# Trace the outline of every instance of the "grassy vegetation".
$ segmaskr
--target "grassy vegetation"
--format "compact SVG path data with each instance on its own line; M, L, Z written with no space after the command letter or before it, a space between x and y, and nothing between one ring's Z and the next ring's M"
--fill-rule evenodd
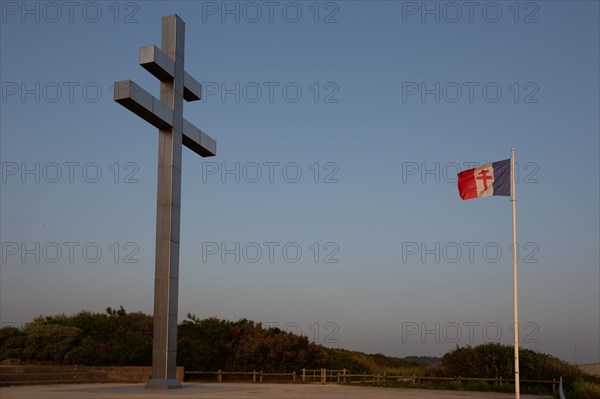
M431 370L439 370L441 367L421 362L411 361L399 358L386 356L382 354L370 354L342 349L328 349L329 357L327 368L337 370L345 369L357 373L375 374L400 375L429 375Z
M567 399L600 399L600 381L596 380L592 380L584 376L582 377L578 377L573 384L569 387L565 393Z

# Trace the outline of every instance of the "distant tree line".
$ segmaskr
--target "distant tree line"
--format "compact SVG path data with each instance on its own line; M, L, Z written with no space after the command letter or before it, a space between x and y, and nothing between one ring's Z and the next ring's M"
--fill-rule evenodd
M127 313L122 307L117 310L108 307L105 314L83 311L71 316L62 315L52 316L41 316L26 324L23 328L7 327L0 329L0 359L16 358L29 363L48 362L61 364L92 365L130 365L134 366L151 364L153 323L151 317L142 313Z
M189 313L186 318L178 327L178 365L190 370L205 371L223 370L230 371L245 371L258 370L266 372L285 373L305 369L346 369L358 373L372 373L405 367L416 369L429 367L424 364L377 354L372 355L340 349L332 349L310 342L306 336L300 336L275 328L264 328L262 324L244 319L233 322L216 318L200 319ZM0 359L16 358L27 363L48 363L99 366L115 365L146 366L151 365L153 320L151 316L139 312L129 313L122 307L115 309L108 307L105 313L95 313L84 311L71 315L40 316L22 328L6 327L0 329Z
M346 369L354 373L386 373L395 375L450 376L512 379L514 375L513 347L493 343L476 346L457 347L443 356L441 368L431 358L426 362L390 357L379 354L368 354L340 349L327 348L309 341L306 336L300 336L275 328L264 328L262 324L244 319L233 322L216 318L200 319L190 313L178 327L178 365L194 371L259 371L279 373L322 368L338 370ZM73 315L40 316L22 328L6 327L0 329L0 360L15 358L27 363L45 363L102 366L151 366L153 321L151 316L139 312L129 313L122 307L115 309L108 307L105 313L80 312ZM520 355L520 374L522 379L551 380L563 376L564 385L577 392L570 397L599 398L594 393L600 385L600 379L585 374L580 369L552 356L521 348Z
M105 314L83 311L71 316L62 315L37 317L23 328L7 327L0 329L0 359L16 358L29 363L49 362L61 364L94 365L112 365L151 366L153 321L151 316L141 313L127 313L124 308L114 309L108 307ZM306 367L326 367L329 357L326 348L310 342L307 337L294 335L276 328L263 328L261 324L243 319L236 322L226 321L215 318L201 320L191 315L178 326L178 364L189 370L215 370L219 369L235 371L260 370L267 372L288 372Z

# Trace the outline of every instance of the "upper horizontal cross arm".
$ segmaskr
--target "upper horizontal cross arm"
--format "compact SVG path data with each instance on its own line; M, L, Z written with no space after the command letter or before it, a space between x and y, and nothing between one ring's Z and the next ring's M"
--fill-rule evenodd
M175 65L173 60L167 56L164 52L154 45L151 45L140 48L139 61L140 65L161 81L172 79L174 78ZM195 101L201 99L201 84L185 71L184 73L184 94L183 96L186 101Z

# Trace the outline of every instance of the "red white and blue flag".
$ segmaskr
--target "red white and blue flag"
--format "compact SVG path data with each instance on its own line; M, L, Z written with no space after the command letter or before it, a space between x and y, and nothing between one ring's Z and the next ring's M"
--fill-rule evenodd
M489 163L476 168L463 171L458 174L458 188L460 196L463 200L493 196L511 196L511 191L510 166L511 160L507 159L501 161Z

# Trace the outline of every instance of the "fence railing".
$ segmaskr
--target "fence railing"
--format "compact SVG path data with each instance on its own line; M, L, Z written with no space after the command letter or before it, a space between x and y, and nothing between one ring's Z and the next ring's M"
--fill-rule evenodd
M381 384L385 382L402 382L416 384L430 381L435 382L455 382L459 385L474 382L485 382L497 387L507 384L514 384L514 379L505 379L501 377L491 378L459 377L434 377L398 375L378 374L354 374L345 369L339 370L333 370L332 369L303 369L299 372L283 373L266 373L262 371L241 372L215 371L185 371L186 376L190 377L197 376L204 376L210 379L215 378L217 382L223 382L224 378L231 380L250 380L254 383L261 383L267 381L286 381L294 383L298 382L328 384L326 383L371 384ZM521 385L544 385L552 389L552 393L555 394L560 380L538 380L520 379Z
M291 382L296 383L296 372L288 373L266 373L262 371L242 372L228 372L220 370L216 371L185 371L185 376L216 376L216 382L223 382L224 377L230 376L238 380L242 378L244 379L248 379L251 377L253 383L260 382L264 382L265 378L270 377L277 377L278 380L286 379L291 377Z

